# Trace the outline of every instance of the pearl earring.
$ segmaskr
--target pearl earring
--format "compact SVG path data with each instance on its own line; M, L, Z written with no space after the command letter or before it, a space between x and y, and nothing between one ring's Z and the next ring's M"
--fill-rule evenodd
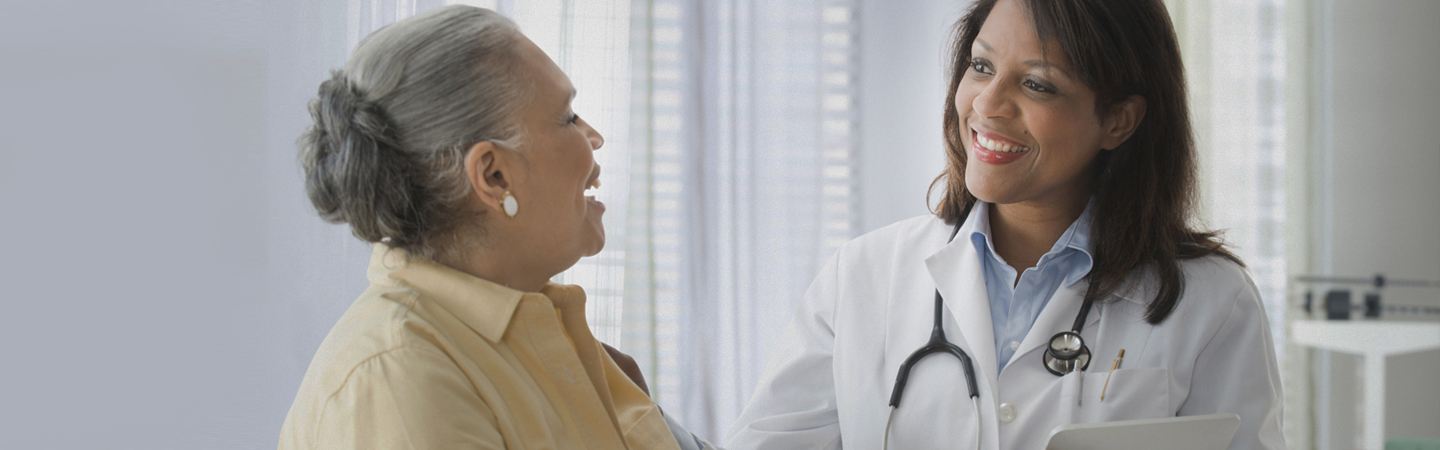
M506 215L511 218L514 218L518 211L518 202L510 191L506 191L503 200L503 208Z

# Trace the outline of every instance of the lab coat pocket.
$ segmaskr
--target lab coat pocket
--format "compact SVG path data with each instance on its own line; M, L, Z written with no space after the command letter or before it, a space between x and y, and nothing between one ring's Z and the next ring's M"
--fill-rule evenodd
M1078 408L1081 404L1080 397L1083 393L1083 384L1084 376L1082 372L1077 371L1064 375L1060 379L1060 391L1061 407L1054 409L1054 422L1066 424L1076 423Z
M1082 401L1078 423L1089 423L1167 417L1174 415L1169 406L1169 381L1168 370L1164 368L1133 368L1102 372L1098 371L1087 373L1083 380Z

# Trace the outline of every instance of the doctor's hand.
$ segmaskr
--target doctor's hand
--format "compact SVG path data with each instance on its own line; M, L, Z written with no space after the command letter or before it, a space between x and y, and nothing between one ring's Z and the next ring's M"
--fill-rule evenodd
M623 372L648 396L650 395L645 381L641 369L632 357L616 349L605 343L601 342L602 346Z

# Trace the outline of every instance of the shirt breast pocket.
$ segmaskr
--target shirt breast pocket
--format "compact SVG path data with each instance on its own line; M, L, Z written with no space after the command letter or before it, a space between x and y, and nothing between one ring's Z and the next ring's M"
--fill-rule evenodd
M1127 369L1087 372L1083 380L1082 400L1078 423L1092 423L1166 417L1174 416L1169 404L1169 377L1167 368L1132 368ZM1107 386L1107 372L1109 377Z

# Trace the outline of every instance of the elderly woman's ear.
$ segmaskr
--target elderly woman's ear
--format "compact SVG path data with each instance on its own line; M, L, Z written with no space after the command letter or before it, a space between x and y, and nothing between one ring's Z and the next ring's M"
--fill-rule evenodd
M513 174L517 173L515 155L500 148L490 141L483 141L472 146L465 156L464 164L468 181L481 202L497 211L504 211L503 201L506 195L512 188Z

